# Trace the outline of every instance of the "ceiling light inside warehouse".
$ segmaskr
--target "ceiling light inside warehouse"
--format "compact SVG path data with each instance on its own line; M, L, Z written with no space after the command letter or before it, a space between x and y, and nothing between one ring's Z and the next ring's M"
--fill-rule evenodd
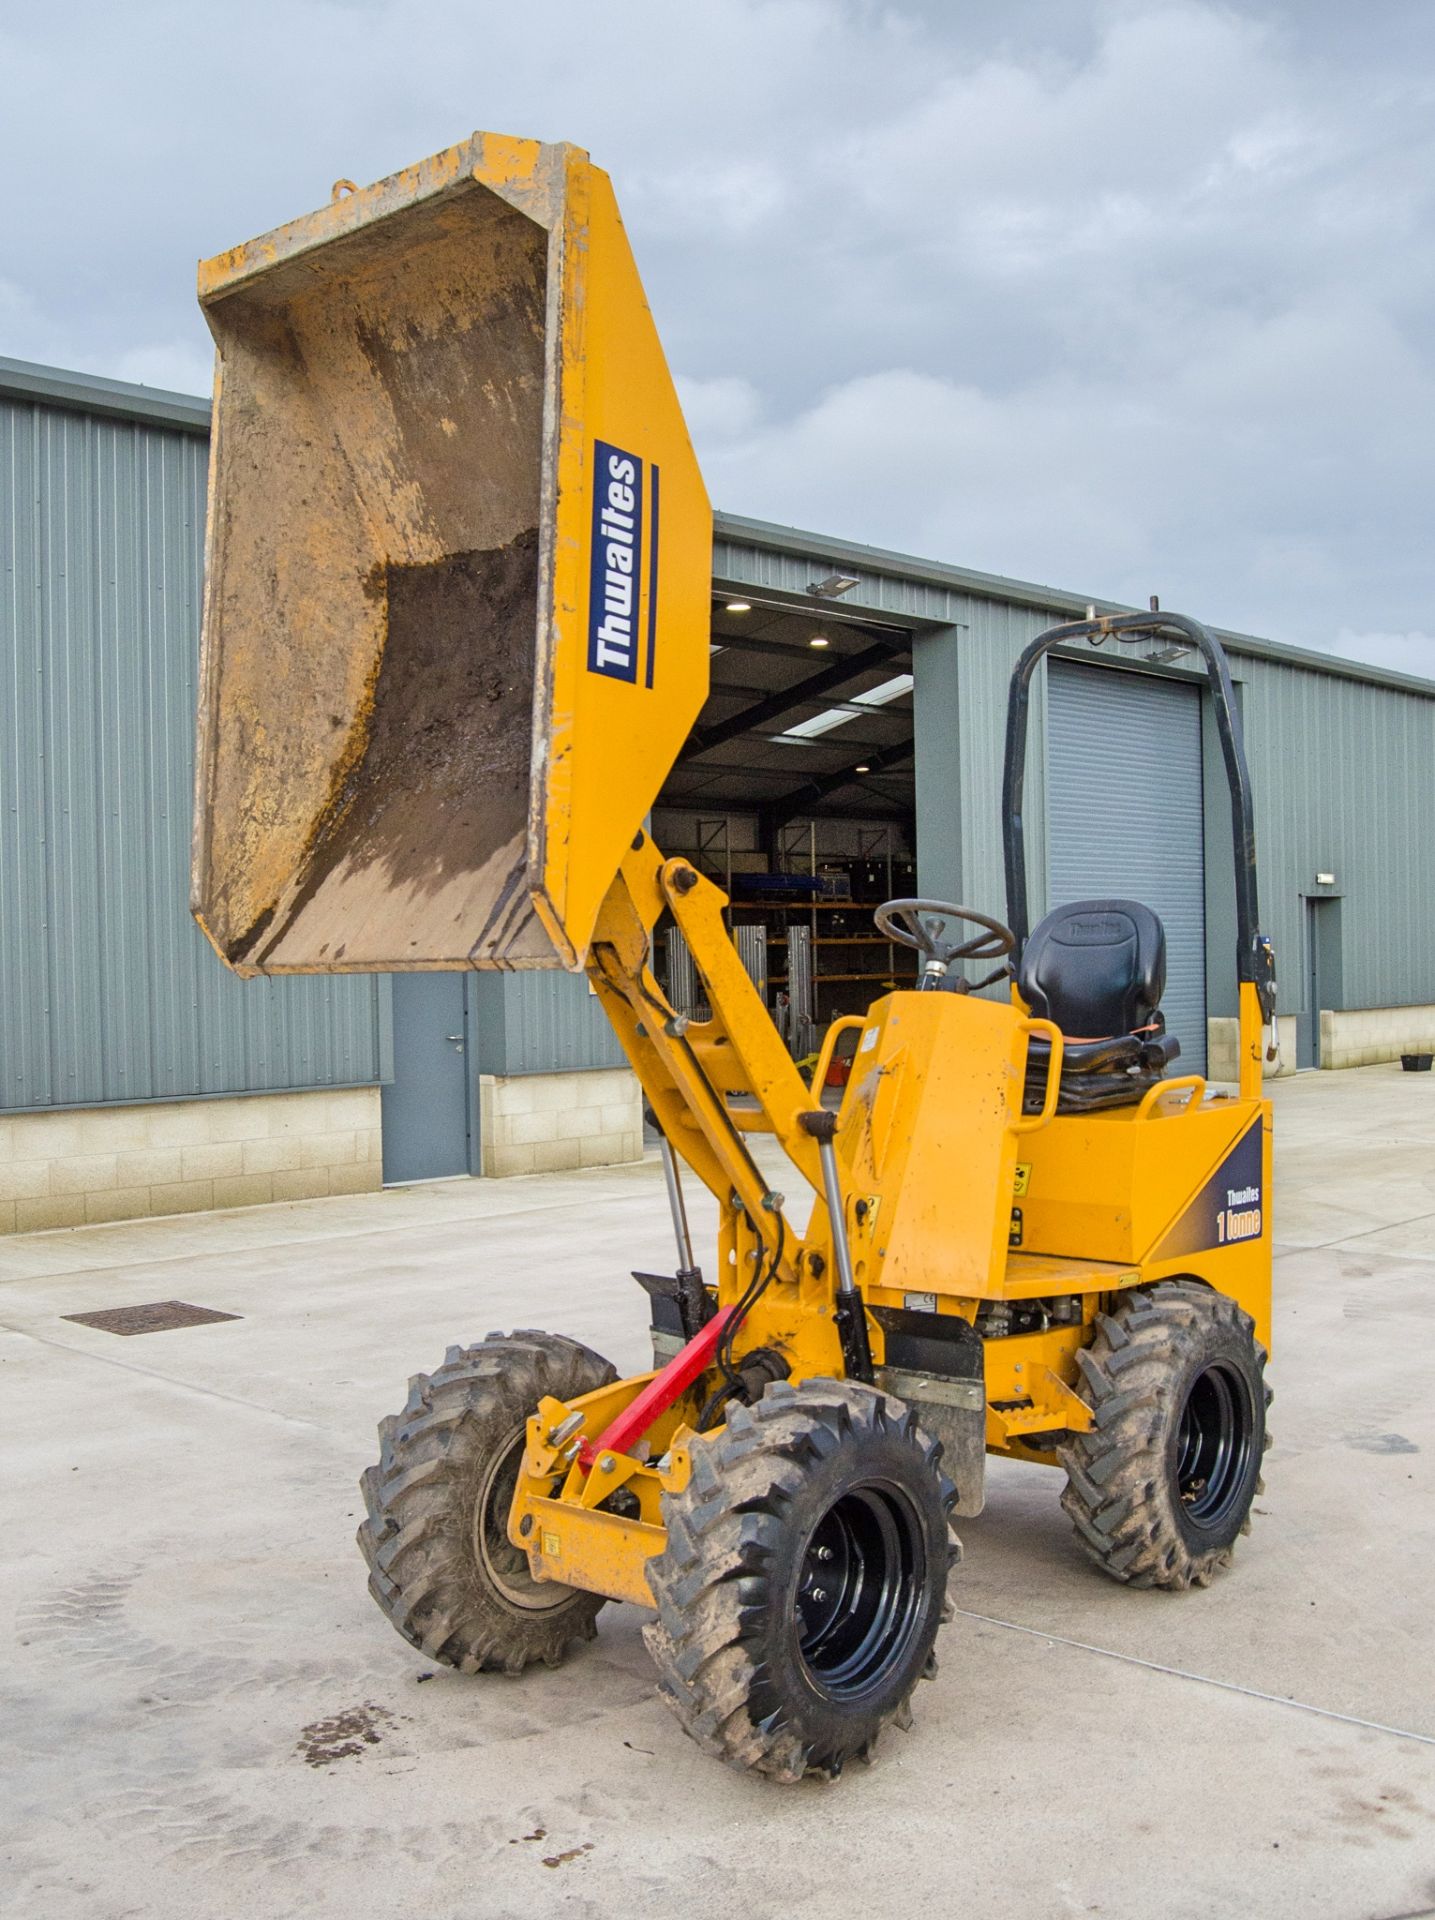
M859 716L862 711L882 707L910 692L914 684L912 674L901 674L837 707L827 709L771 737L778 742L786 744L803 744Z

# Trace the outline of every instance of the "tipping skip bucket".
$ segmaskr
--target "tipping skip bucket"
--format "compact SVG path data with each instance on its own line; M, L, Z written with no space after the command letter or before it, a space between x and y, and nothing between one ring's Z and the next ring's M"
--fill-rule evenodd
M193 911L219 954L240 973L582 965L602 899L693 724L707 692L712 515L607 177L577 148L476 134L470 141L200 266L200 298L217 345L193 870Z

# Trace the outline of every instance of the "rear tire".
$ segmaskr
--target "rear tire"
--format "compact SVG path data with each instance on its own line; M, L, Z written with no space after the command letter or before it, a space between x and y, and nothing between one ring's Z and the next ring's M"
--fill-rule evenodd
M544 1394L569 1401L616 1380L615 1368L587 1347L561 1336L528 1330L494 1335L469 1348L452 1347L435 1374L414 1376L403 1412L380 1423L381 1458L360 1480L368 1513L356 1538L370 1570L369 1590L398 1633L427 1657L465 1672L501 1670L514 1675L537 1661L556 1667L573 1641L593 1638L602 1597L530 1577L527 1557L507 1540L507 1523L529 1417Z
M1254 1338L1254 1324L1232 1299L1194 1281L1172 1281L1122 1294L1098 1320L1094 1343L1077 1356L1095 1426L1058 1449L1069 1480L1061 1501L1088 1556L1108 1574L1129 1585L1177 1590L1208 1585L1217 1570L1230 1565L1238 1536L1248 1530L1267 1440L1265 1351Z
M664 1497L668 1548L647 1567L659 1618L644 1633L661 1675L660 1691L702 1750L737 1767L791 1783L810 1773L836 1778L847 1759L870 1756L885 1723L910 1724L910 1695L917 1680L935 1670L933 1643L944 1614L948 1568L957 1556L946 1520L956 1492L937 1466L939 1451L901 1402L854 1383L822 1379L771 1385L756 1407L733 1406L725 1430L692 1442L692 1477L684 1492Z

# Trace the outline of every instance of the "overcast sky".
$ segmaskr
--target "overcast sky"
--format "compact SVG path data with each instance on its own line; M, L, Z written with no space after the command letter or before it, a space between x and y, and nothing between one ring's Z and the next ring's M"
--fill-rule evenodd
M716 504L740 512L1120 600L1161 599L1214 622L1435 676L1435 314L1435 6L1428 0L754 0L130 0L0 3L0 160L8 185L0 262L0 353L196 393L209 386L208 338L193 300L194 261L324 202L336 176L369 181L481 128L576 142L611 171Z

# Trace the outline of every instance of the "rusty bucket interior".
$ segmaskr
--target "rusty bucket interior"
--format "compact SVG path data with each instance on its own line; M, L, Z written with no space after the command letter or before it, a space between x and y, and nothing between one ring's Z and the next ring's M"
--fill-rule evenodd
M711 513L608 181L578 148L481 135L200 266L200 298L217 346L195 817L192 910L220 955L240 973L581 965L604 893L689 731L707 689ZM594 467L629 448L652 505L642 584L647 672L615 675L587 633L593 553L606 551ZM662 473L663 541L659 566L658 479Z
M194 914L223 958L242 974L583 965L605 895L707 696L713 517L609 180L579 148L480 135L200 266L200 298L217 347L194 841ZM631 633L628 648L612 645L617 606Z
M205 303L219 355L208 593L197 909L222 956L242 971L554 961L524 888L532 748L544 423L548 229L472 177L240 278Z

